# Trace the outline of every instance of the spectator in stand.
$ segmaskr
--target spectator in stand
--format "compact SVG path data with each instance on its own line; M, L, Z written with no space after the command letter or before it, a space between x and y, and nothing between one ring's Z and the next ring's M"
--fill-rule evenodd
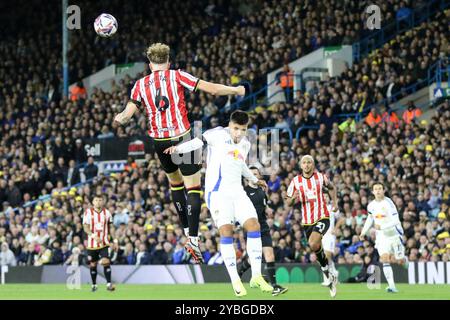
M76 139L75 147L74 152L74 159L76 163L76 165L79 165L86 162L87 161L87 157L86 152L82 143L82 140L80 139Z
M369 126L374 127L379 124L382 120L382 117L378 112L376 108L372 108L370 112L365 119L365 121Z
M351 132L355 132L356 130L356 120L350 117L346 119L347 120L340 124L338 128L343 132L349 131Z
M397 128L399 127L399 119L397 115L392 109L388 108L388 110L385 110L385 108L383 108L381 117L381 122L384 123L390 124Z
M9 266L13 267L17 265L17 263L16 258L14 254L10 249L7 243L6 242L2 242L0 250L0 266Z
M84 174L86 178L86 180L89 180L97 176L98 174L98 169L97 165L95 165L93 157L89 157L87 163L87 164L84 169Z
M405 110L402 116L403 120L406 124L410 124L413 121L418 118L422 115L422 111L414 105L413 101L409 101L407 106L407 110Z
M117 206L117 210L114 215L113 222L114 226L118 229L120 225L128 225L129 219L128 213L129 213L128 209L121 204L119 203Z
M144 265L148 264L149 261L148 252L147 252L145 244L140 244L139 249L136 256L136 265Z
M67 171L67 177L66 184L70 186L70 185L74 185L80 183L81 181L80 172L78 168L76 167L76 163L73 159L69 161L69 167Z
M273 192L277 192L280 188L281 184L281 178L275 173L270 176L270 179L268 183L269 190Z
M284 93L285 101L288 103L292 103L294 92L294 73L291 69L288 64L285 64L282 69L282 71L278 73L276 77L278 78L277 84L279 84Z
M72 88L70 91L70 100L74 102L79 102L77 103L83 104L84 102L87 98L87 92L82 81L78 81Z

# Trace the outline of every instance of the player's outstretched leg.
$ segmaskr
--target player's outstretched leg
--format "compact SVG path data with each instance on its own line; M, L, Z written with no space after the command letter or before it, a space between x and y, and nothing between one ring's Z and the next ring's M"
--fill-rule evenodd
M187 201L187 217L189 224L189 236L185 248L192 256L197 263L202 263L204 262L202 254L199 248L198 240L199 241L198 235L200 214L201 208L201 187L200 185L191 187L188 188Z
M180 183L171 183L171 190L172 200L175 205L176 210L180 219L180 221L183 227L184 232L187 237L189 236L189 228L187 216L187 197L184 185L184 181Z
M221 227L220 251L229 275L233 288L235 295L239 297L245 296L248 293L242 283L237 271L236 260L236 254L235 249L233 243L233 238L230 234L230 229L232 233L232 225L226 225Z

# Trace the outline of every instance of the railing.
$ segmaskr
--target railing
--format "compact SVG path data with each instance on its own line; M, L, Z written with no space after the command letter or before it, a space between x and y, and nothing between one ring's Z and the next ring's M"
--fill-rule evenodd
M448 82L450 83L450 57L446 57L439 60L430 67L428 68L427 77L426 79L420 80L413 84L397 92L390 97L386 98L379 102L377 102L365 107L361 112L336 115L341 118L349 118L347 117L355 118L356 121L360 121L363 116L372 108L385 104L397 102L399 98L402 98L404 94L411 94L422 88L426 85L430 85L436 82L439 88L441 86L443 74L446 74L448 78ZM248 110L253 110L257 105L256 100L256 96L266 91L268 87L277 81L277 78L268 85L249 96L246 97L242 100L220 110L220 113L228 112L236 110L242 104L246 101L252 101ZM277 94L285 91L281 89L273 93L270 97L266 97L259 105L266 106L271 98ZM301 77L303 72L299 74L294 74L294 77ZM204 116L203 121L207 120L211 117ZM292 93L295 92L292 88ZM289 91L288 94L292 94ZM297 139L297 132L296 137Z
M447 74L447 83L450 84L450 57L445 57L440 59L428 69L428 78L434 80L431 82L436 82L439 89L442 87L442 78L443 74ZM434 75L431 73L434 72Z
M353 60L358 61L374 50L380 47L385 43L391 40L401 33L419 25L437 12L444 10L450 6L450 1L446 0L432 0L422 6L414 9L408 17L400 20L397 20L385 26L380 30L373 32L365 38L353 44Z
M300 90L306 91L306 87L305 82L309 82L307 81L314 79L314 81L316 77L311 76L304 78L303 74L309 72L328 72L328 69L326 68L310 67L308 67L301 70L300 74L296 75L298 77L300 85L299 84Z
M246 102L251 101L250 108L248 109L255 109L256 105L257 96L264 92L263 100L260 104L265 107L271 99L278 94L284 92L284 90L280 89L276 91L269 96L266 94L268 87L280 80L275 79L256 92L249 95L243 99L239 100L232 104L219 110L219 113L229 112L237 109ZM293 77L298 77L301 89L304 90L304 84L305 80L302 75L307 72L324 72L329 70L325 68L304 68L301 72L297 74L293 74ZM247 87L251 88L251 84L247 81L240 83L240 85L247 85ZM295 91L294 89L287 88L289 94ZM206 116L202 119L205 121L209 120L210 117Z
M218 111L220 113L231 112L239 108L241 105L247 103L245 102L250 102L250 108L254 108L256 105L256 100L258 96L263 92L265 97L266 95L266 91L269 86L275 83L278 79L274 79L273 81L256 92L252 93L248 95L242 99L239 99L235 102L228 106L223 107L223 108ZM202 119L203 122L207 122L212 116L204 116ZM243 85L247 85L251 90L251 86L250 83L246 81L239 84ZM277 91L275 94L279 93L281 91ZM269 98L271 97L267 98L265 99L271 99Z
M426 86L436 82L440 87L442 77L442 73L447 73L450 80L450 69L448 63L449 57L445 57L447 58L440 59L430 67L428 69L428 74L426 79L417 82L406 88L402 89L390 97L386 98L379 102L377 102L366 107L360 112L356 114L355 119L356 121L360 121L371 108L375 108L381 105L385 105L390 103L397 102L399 97L402 98L404 94L410 94L414 93L418 90ZM341 115L344 117L350 117L355 114L348 114L346 115ZM443 67L447 62L447 68Z
M450 6L450 0L432 0L422 6L413 10L407 18L395 21L385 26L380 30L373 33L359 42L353 44L353 60L358 61L362 57L379 47L399 34L416 26L426 20L432 15L439 11L443 10ZM232 104L219 110L219 114L222 114L226 112L231 112L237 109L242 105L249 102L250 107L247 109L251 110L255 108L257 104L257 98L261 99L260 105L266 106L272 97L284 91L281 89L277 91L267 98L266 92L268 87L274 84L278 80L275 79L264 87L242 99L240 99ZM308 72L308 67L299 74L294 74L294 77L302 77L303 72ZM204 116L202 120L206 122L212 117L210 116ZM264 93L264 97L258 97L263 93ZM301 81L302 87L304 81Z

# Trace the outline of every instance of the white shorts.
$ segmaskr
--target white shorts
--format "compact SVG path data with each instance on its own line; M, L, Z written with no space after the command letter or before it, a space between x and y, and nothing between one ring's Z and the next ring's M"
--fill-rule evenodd
M322 241L322 246L324 251L332 252L334 254L335 247L336 241L336 236L331 234L332 233L328 232L323 236Z
M257 218L256 210L244 190L236 190L238 191L228 192L224 191L208 192L206 200L207 204L214 222L217 228L227 224L231 224L234 225L237 221L242 227L246 221L251 218Z
M400 236L391 237L387 237L380 233L376 236L375 248L377 249L380 256L384 254L393 254L396 260L404 259L405 255L405 248L400 237Z

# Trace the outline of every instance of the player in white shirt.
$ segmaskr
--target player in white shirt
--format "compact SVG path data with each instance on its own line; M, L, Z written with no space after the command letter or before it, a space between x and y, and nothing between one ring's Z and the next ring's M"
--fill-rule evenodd
M205 131L203 137L207 144L207 166L205 178L205 199L215 224L219 230L221 238L220 245L220 251L229 274L236 296L245 296L247 293L238 274L235 249L233 243L234 226L236 221L247 230L247 250L251 266L252 276L249 287L258 287L264 292L271 293L274 289L263 278L261 272L262 250L261 234L256 211L251 201L248 197L242 185L242 176L250 181L264 187L266 186L265 180L258 180L250 170L245 162L251 146L246 136L249 118L247 113L238 110L232 113L228 128L219 127ZM203 140L196 138L190 141L168 148L163 152L171 154L176 153L183 154L203 147Z
M330 226L328 230L325 234L322 239L322 246L326 256L329 262L330 269L334 271L338 278L338 272L335 267L333 259L334 255L336 241L336 237L334 232L335 228L339 228L339 227L345 220L338 220L340 216L339 210L333 210L333 205L332 205L330 197L328 193L325 193L325 200L327 204L328 211L330 212L329 218L330 222ZM323 274L324 280L322 286L328 287L330 283L328 278Z
M375 246L380 256L380 260L383 264L383 271L389 285L387 292L393 293L398 292L395 286L394 278L392 268L390 264L392 254L399 264L407 263L403 241L403 231L396 206L391 199L384 196L385 190L383 183L378 182L373 184L372 188L372 192L375 197L375 199L369 203L367 208L368 214L367 218L360 236L360 240L364 241L364 237L375 222L376 236L376 241Z

